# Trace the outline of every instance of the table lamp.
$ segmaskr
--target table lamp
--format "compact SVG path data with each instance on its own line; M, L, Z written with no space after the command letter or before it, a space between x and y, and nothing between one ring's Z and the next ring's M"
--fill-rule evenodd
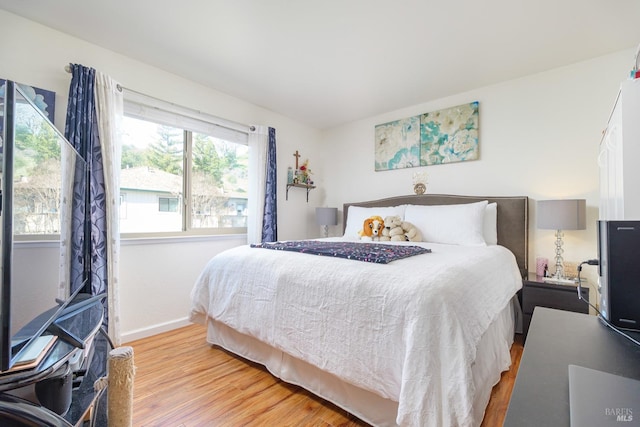
M537 229L551 229L556 230L556 247L555 254L556 270L553 279L560 280L565 280L563 255L563 230L582 230L586 229L586 200L582 199L568 199L564 200L542 200L537 202Z
M323 237L328 237L328 227L330 226L337 225L337 213L338 209L329 207L316 207L316 223L322 227L323 231Z

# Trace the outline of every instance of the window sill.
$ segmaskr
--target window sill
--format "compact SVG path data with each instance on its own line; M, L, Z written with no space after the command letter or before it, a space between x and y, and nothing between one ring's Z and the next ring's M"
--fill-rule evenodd
M168 243L185 243L198 242L215 241L238 240L243 240L245 243L248 235L244 234L226 234L204 235L169 235L165 236L131 237L121 237L121 246L138 245L163 244Z
M177 243L206 242L209 241L220 241L243 240L246 244L247 234L245 233L227 234L199 234L195 235L183 234L148 236L121 236L120 241L121 246L154 244ZM14 240L14 244L18 249L37 248L60 248L60 242L59 237L55 240L38 240L34 239L24 240Z

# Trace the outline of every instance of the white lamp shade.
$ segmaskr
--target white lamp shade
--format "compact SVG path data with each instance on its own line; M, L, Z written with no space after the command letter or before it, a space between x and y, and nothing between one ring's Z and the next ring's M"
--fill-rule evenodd
M316 207L316 224L323 226L327 225L328 226L337 225L338 221L337 220L337 215L338 209L329 207Z
M537 202L537 228L542 229L565 230L582 230L586 229L586 200L582 199L568 199L564 200L542 200Z

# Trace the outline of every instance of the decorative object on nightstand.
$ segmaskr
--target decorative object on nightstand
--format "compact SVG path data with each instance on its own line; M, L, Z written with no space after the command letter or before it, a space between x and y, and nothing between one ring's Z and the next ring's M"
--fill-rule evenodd
M555 256L556 270L551 279L558 283L566 281L566 277L564 273L563 258L563 230L582 230L586 229L586 200L582 199L567 199L563 200L542 200L537 202L537 229L551 229L556 230Z
M427 178L427 172L415 172L413 175L413 186L415 194L420 195L424 194L426 191L426 184L428 183Z
M578 273L578 264L575 262L564 261L563 266L563 270L566 278L570 280L575 279L577 279Z
M546 277L546 273L548 265L548 259L543 257L537 257L536 260L536 276L541 277Z
M323 233L323 237L328 237L328 227L337 225L337 213L338 209L329 207L316 207L316 223L322 227Z

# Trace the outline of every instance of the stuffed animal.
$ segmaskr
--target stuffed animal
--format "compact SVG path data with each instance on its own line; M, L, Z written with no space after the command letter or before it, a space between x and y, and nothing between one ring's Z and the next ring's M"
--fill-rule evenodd
M414 242L418 241L422 241L422 237L421 233L413 224L409 222L403 221L401 225L404 232L403 235L406 241L410 241Z
M388 216L384 218L384 223L385 227L382 232L382 237L379 239L382 241L405 241L404 231L401 226L402 222L402 218L396 215L394 216Z
M378 216L372 216L364 220L363 229L359 231L359 233L361 240L370 241L374 241L379 240L382 235L382 231L384 228L384 221L382 217Z
M389 230L386 226L382 231L382 235L380 237L380 241L390 241Z

